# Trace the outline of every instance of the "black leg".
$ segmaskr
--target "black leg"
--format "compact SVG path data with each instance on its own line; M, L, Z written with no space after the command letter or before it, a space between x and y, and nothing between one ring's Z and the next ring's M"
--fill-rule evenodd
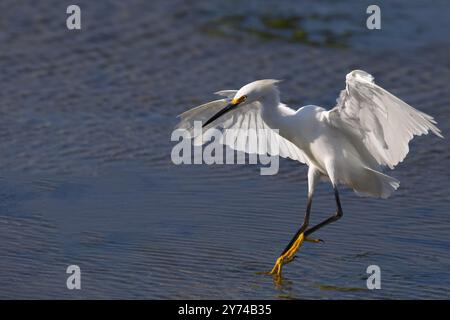
M291 247L293 244L302 233L305 232L306 228L308 227L310 215L311 208L312 202L312 196L309 196L308 199L306 211L304 218L304 221L302 225L295 235L291 240L287 246L283 251L281 255L285 254Z
M305 231L305 237L306 237L316 231L323 227L340 219L343 215L343 213L340 201L338 192L337 187L334 187L334 192L336 201L337 209L337 210L335 214L329 218L318 224Z

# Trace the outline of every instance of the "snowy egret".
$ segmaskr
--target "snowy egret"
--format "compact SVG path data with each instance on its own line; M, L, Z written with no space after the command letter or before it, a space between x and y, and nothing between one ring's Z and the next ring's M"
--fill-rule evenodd
M210 128L215 127L223 129L277 129L279 136L278 145L262 151L293 159L308 165L308 193L306 209L302 225L277 260L270 274L280 276L283 265L293 260L295 254L304 241L321 241L309 239L309 235L323 227L340 219L343 215L338 189L339 184L346 185L361 195L384 198L389 197L399 186L399 180L380 172L385 166L391 169L405 158L409 150L408 145L413 136L425 134L429 131L442 138L440 131L432 117L415 109L376 84L373 77L365 71L355 70L346 75L346 88L342 90L335 107L329 110L313 105L303 106L296 111L281 103L277 86L278 80L265 79L252 82L237 90L224 90L216 93L225 97L189 110L180 115L181 120L177 127L192 131L195 120L203 121L203 127ZM313 195L316 184L321 178L330 181L333 188L337 210L331 217L308 229ZM238 140L222 140L223 144L235 149L243 150L247 152L261 152L261 150L245 144L240 146ZM264 139L265 135L258 135L258 145Z

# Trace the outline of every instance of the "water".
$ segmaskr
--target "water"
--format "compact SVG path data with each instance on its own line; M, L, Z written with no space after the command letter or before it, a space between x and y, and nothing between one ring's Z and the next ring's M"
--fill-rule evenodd
M169 1L78 1L82 11L82 32L69 32L65 27L65 4L56 1L34 2L1 1L0 10L1 31L0 74L0 298L236 298L289 299L316 298L450 298L450 199L448 186L450 154L447 141L429 136L414 139L408 158L391 173L402 185L390 200L361 198L344 188L341 194L345 218L317 233L325 244L305 243L294 262L287 266L281 284L256 272L268 271L302 220L306 194L306 167L283 159L277 176L260 176L258 165L174 166L170 159L170 135L178 114L189 107L212 98L211 92L236 87L259 78L282 78L282 100L292 105L317 104L332 107L348 71L359 67L375 75L377 82L409 103L434 116L446 137L449 131L450 78L448 2L436 0L431 8L425 1L401 2L382 6L382 31L363 29L367 2L322 2L270 1L262 7L258 1L197 2ZM313 203L312 224L333 213L334 201L329 185L320 184ZM75 263L82 269L82 291L66 289L66 268ZM382 290L366 290L367 265L378 264L382 271Z

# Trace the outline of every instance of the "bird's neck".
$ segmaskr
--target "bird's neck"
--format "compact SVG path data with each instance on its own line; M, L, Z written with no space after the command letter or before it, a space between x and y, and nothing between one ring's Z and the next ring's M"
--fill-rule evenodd
M263 97L260 101L262 109L262 117L264 121L267 125L273 129L277 129L280 130L280 136L285 131L286 123L286 118L287 114L285 113L280 105L280 101L279 96L277 92L273 92L272 94L269 94Z

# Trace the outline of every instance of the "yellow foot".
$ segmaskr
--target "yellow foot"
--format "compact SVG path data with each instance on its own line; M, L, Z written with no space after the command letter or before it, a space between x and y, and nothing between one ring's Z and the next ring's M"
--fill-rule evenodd
M289 249L277 259L275 264L273 268L270 272L269 274L274 275L281 276L282 268L283 265L290 262L294 259L294 256L305 239L304 235L303 233L299 235L299 236Z
M300 234L300 235L289 249L288 251L287 251L277 259L275 264L273 268L269 273L271 275L281 276L282 269L283 265L284 265L290 262L295 259L295 254L298 250L304 241L317 243L322 242L324 241L320 239L315 239L305 238L304 233Z

